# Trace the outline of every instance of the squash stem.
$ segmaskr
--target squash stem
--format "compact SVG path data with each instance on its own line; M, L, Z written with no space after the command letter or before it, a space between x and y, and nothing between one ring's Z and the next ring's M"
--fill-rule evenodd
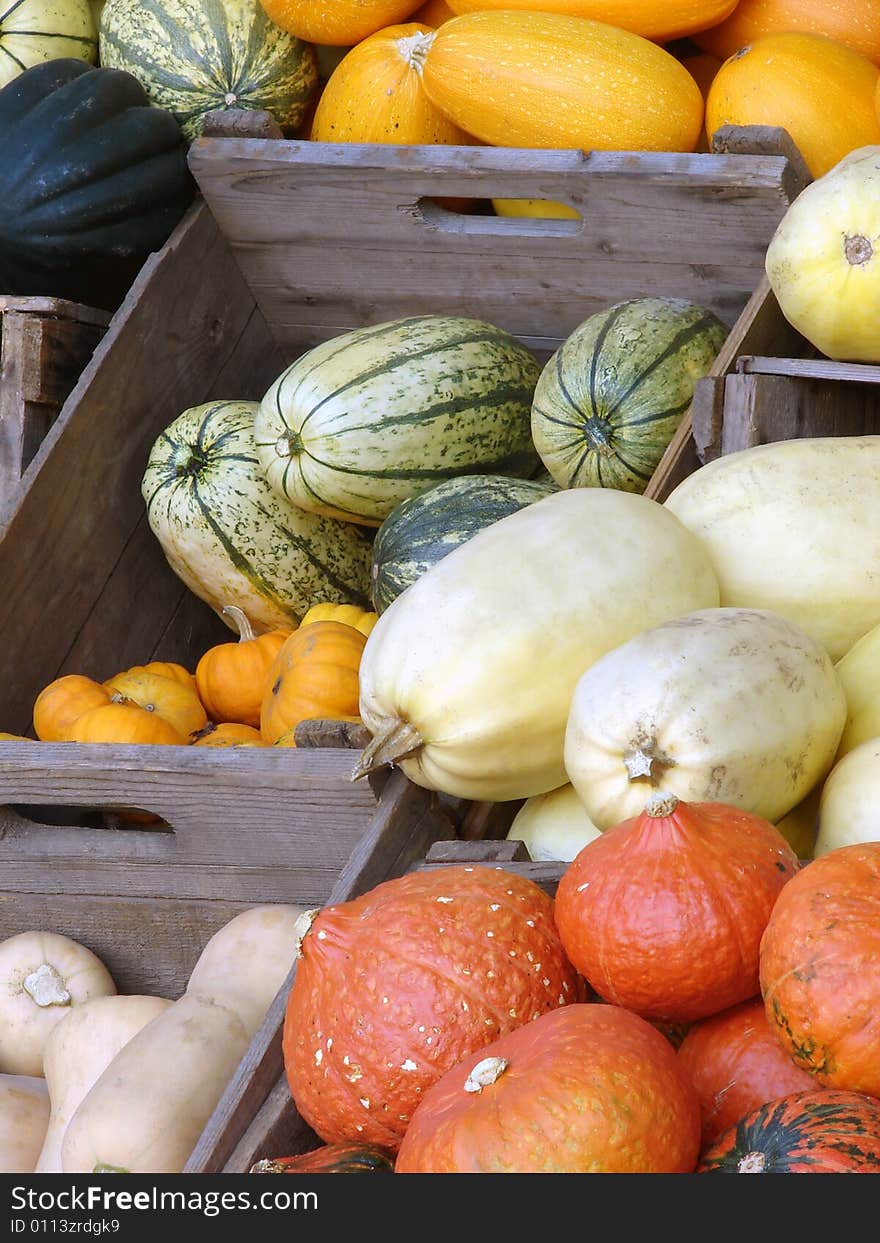
M241 608L233 605L224 605L221 610L223 614L229 616L232 620L240 636L239 641L242 642L252 641L257 637L249 620Z
M424 741L419 733L409 722L399 721L388 730L375 736L362 752L352 774L352 781L357 780L387 765L392 765L414 754L423 747Z

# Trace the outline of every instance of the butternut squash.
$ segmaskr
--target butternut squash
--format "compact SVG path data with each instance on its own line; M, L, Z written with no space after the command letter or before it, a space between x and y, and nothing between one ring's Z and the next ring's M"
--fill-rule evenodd
M734 10L738 0L449 0L450 7L459 14L485 10L526 10L584 18L614 26L662 43L685 37L725 20Z
M704 106L700 89L688 71L665 50L637 35L600 23L554 14L512 11L470 13L443 24L433 36L425 58L422 80L427 97L461 129L486 143L511 147L694 151L702 129Z
M835 662L844 656L854 643L880 622L880 492L880 436L793 439L754 447L719 458L696 471L675 488L665 503L707 550L720 584L722 605L769 609L795 623L826 648Z
M0 1074L0 1174L16 1174L33 1173L49 1120L49 1096L45 1079L38 1077Z
M837 754L838 761L864 742L880 737L880 624L861 638L837 664L837 670L847 701L847 717Z
M831 768L847 711L843 691L828 654L795 625L768 611L734 608L701 610L642 633L596 662L579 680L573 696L565 740L565 769L593 822L603 830L640 814L651 794L662 791L689 802L723 802L776 822L798 804Z
M50 1034L44 1050L43 1067L51 1103L48 1125L35 1167L36 1173L62 1173L61 1146L67 1126L80 1103L111 1061L136 1034L171 1005L171 1001L152 996L117 995L97 998L71 1010Z
M858 843L880 841L880 738L874 738L856 747L837 763L825 782L819 805L819 827L814 853L815 858L834 850Z
M44 1047L52 1029L75 1007L95 997L115 994L116 988L106 967L90 950L69 938L52 932L27 931L0 942L0 1073L42 1077Z
M666 509L642 496L598 487L557 492L487 527L434 565L383 612L367 641L360 667L360 716L374 736L355 769L358 777L386 763L397 763L414 783L460 797L501 801L544 793L566 783L562 745L571 696L580 674L607 651L650 626L698 608L718 605L718 588L704 549Z
M592 823L580 798L570 783L557 789L528 799L515 816L507 836L509 840L521 840L533 861L572 861L583 847L600 834L600 830Z

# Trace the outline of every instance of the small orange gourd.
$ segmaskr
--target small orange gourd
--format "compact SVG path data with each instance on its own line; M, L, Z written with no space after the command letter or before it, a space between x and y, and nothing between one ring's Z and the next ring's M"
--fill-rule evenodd
M196 682L200 698L210 718L217 723L235 723L258 727L266 678L279 651L290 634L291 630L276 630L257 636L243 611L235 606L225 606L223 612L232 618L239 632L240 640L215 645L201 657L196 669Z
M34 730L39 740L49 742L66 740L70 730L79 717L88 710L110 703L110 693L100 684L82 675L70 674L55 680L42 690L36 699L33 712Z
M68 741L84 743L106 743L144 745L154 744L185 745L186 739L169 722L156 713L147 711L133 703L109 702L105 705L90 709L79 717L68 732Z
M292 35L313 44L351 47L377 31L406 19L419 7L419 0L259 0L271 21Z
M147 672L137 672L129 670L118 674L104 683L104 687L109 691L113 702L118 704L127 701L136 705L149 714L154 714L169 723L184 740L207 725L207 715L196 690L174 679Z
M422 86L423 65L431 37L431 27L412 23L388 27L378 32L351 49L332 74L323 91L311 129L311 136L314 141L335 142L462 145L468 143L468 137L427 98Z
M168 677L194 690L196 689L195 675L188 670L184 666L174 662L153 661L141 666L133 666L125 672L130 673L148 673Z
M295 631L282 646L268 675L262 706L260 728L264 739L271 745L303 720L346 718L357 715L359 707L359 666L367 638L353 627L336 621L319 621Z
M249 725L237 723L224 723L216 724L210 723L193 738L194 746L211 747L264 747L268 745L258 730Z

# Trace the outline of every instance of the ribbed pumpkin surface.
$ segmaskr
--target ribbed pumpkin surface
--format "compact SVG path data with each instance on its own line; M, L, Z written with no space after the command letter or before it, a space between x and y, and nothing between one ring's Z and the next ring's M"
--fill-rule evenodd
M258 456L272 487L300 507L319 513L376 526L402 501L441 480L468 472L529 476L538 464L529 426L531 402L540 367L533 355L510 334L479 320L429 314L397 320L343 334L312 349L280 375L263 399L255 423Z
M234 599L255 626L268 629L281 628L297 621L314 604L332 599L368 607L370 546L358 528L313 515L290 505L271 491L260 469L254 444L253 425L256 402L217 402L195 407L185 412L166 429L153 446L142 485L149 521L173 570L192 591L217 611ZM234 624L220 614L232 630Z
M802 153L814 178L821 177L853 149L880 143L880 125L875 108L875 97L880 71L868 58L836 41L814 34L784 33L762 37L727 59L712 83L706 105L706 127L709 137L723 125L777 125L787 130Z
M492 523L550 494L555 488L551 485L499 476L476 475L449 480L403 502L392 511L379 528L373 546L371 589L374 606L379 613L383 612L397 596L455 548Z
M734 10L737 0L449 0L450 7L458 14L487 10L526 10L584 18L609 24L659 42L666 42L689 35L722 21Z
M97 32L88 0L0 0L0 88L27 68L41 62L62 58L75 58L94 64L97 59L98 43Z
M267 110L285 130L297 129L317 84L317 66L313 48L275 26L256 0L107 0L100 23L100 55L102 64L127 70L142 81L153 102L175 114L188 140L198 136L205 113L226 108Z
M703 1153L697 1173L880 1173L880 1102L856 1093L832 1091L798 1093L760 1107L727 1130Z
M419 6L419 0L259 0L272 22L282 29L310 43L350 47L383 28L409 18Z
M700 134L704 112L702 94L690 74L666 51L636 35L604 24L553 14L502 11L473 13L449 21L437 31L425 61L423 80L428 97L465 131L489 144L512 147L693 151Z
M712 312L683 300L644 298L623 302L593 316L580 325L547 363L537 384L532 412L532 434L538 453L560 487L606 486L642 493L691 401L696 381L707 373L728 331Z
M331 142L381 142L423 144L466 144L469 138L429 101L422 87L423 61L429 45L429 26L412 23L388 28L371 36L352 49L333 72L323 92L314 117L311 133L312 140Z
M695 42L702 48L724 59L755 40L769 34L798 31L824 35L847 45L876 61L880 61L880 5L864 0L740 0L729 18L711 29L706 29L695 37Z

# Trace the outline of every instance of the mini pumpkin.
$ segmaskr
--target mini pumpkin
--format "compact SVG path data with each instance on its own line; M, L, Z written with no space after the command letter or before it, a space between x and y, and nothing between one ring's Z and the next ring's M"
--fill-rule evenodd
M131 667L127 672L133 674L148 673L168 677L194 690L196 689L196 682L195 675L187 670L183 665L173 662L152 661L144 665Z
M98 683L82 675L70 674L55 680L42 690L35 701L33 713L34 729L38 739L48 742L67 740L71 728L86 711L110 703L110 693Z
M153 713L168 722L185 739L205 727L208 717L195 689L177 680L154 673L129 670L118 674L104 683L104 687L111 695L113 702L130 701L149 713Z
M73 742L145 745L155 744L184 745L187 740L167 720L132 703L109 703L89 710L80 716L68 732L68 740Z
M365 636L352 626L336 621L318 621L301 627L286 639L269 670L262 703L260 726L264 739L271 745L303 720L349 718L359 713L359 667L366 640Z
M210 723L192 738L194 746L211 747L264 747L268 745L258 730L249 725L225 722L220 724Z
M281 647L292 632L288 630L274 630L257 636L246 614L239 607L226 605L221 612L233 619L240 636L238 642L223 643L210 648L198 662L195 676L200 698L211 719L218 723L235 723L258 727L267 675Z

